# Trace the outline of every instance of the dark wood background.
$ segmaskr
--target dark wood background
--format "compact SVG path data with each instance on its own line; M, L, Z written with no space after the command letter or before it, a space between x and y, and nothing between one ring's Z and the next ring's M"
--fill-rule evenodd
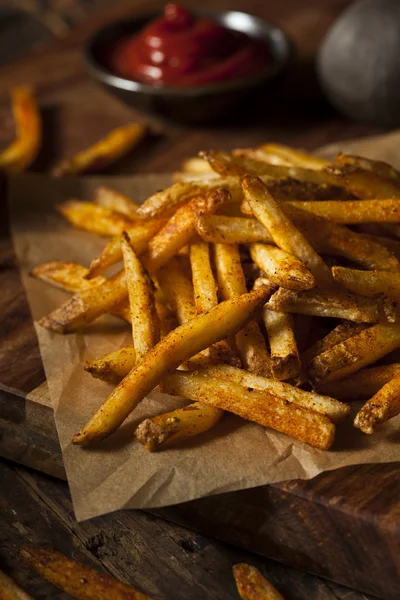
M17 549L23 542L55 548L101 568L161 599L237 599L231 573L232 563L244 560L260 567L288 600L368 600L368 596L219 543L153 516L136 511L121 512L78 525L74 519L67 486L62 482L3 460L0 466L1 497L0 502L0 567L9 573L37 598L66 598L26 569L18 562ZM33 169L46 172L56 160L77 150L115 126L132 119L132 112L90 82L85 73L81 57L81 43L103 23L124 14L149 10L162 6L161 2L138 0L112 2L108 0L14 0L0 4L0 62L4 65L0 72L0 144L12 140L13 128L6 91L13 84L30 83L36 85L44 117L46 143ZM282 141L310 148L330 141L379 132L377 128L349 122L332 111L320 94L313 72L313 60L316 49L332 21L350 1L346 0L255 0L243 1L203 0L201 5L216 8L241 8L270 19L283 27L297 45L297 61L265 98L256 99L232 122L219 127L194 129L164 123L151 117L155 133L142 148L111 171L123 173L169 171L176 169L182 159L204 148L244 146L268 140ZM8 314L1 315L0 329L7 327L12 339L14 310L24 302L10 283L3 291L7 297ZM39 359L36 347L26 348L25 386L31 390L33 372L36 386L44 375L29 366ZM2 361L2 381L12 381L12 370ZM10 395L7 411L13 411Z

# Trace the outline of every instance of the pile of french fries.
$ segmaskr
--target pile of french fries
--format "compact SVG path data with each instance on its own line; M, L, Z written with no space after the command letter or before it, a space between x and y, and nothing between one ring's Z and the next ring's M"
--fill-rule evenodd
M154 389L188 399L187 407L143 420L134 436L151 452L212 429L227 411L286 434L319 449L328 450L334 442L336 426L351 413L350 400L365 401L354 417L354 426L368 433L400 412L400 362L373 365L400 347L400 314L398 302L400 287L400 173L388 164L340 153L333 163L282 145L268 144L257 148L235 150L231 153L209 151L185 162L173 185L149 197L142 205L107 187L99 187L92 202L70 200L58 208L72 225L110 238L101 254L87 267L72 263L51 262L34 268L33 276L74 293L70 300L39 321L43 327L65 334L79 329L107 313L125 320L132 328L132 344L87 363L84 368L93 376L117 385L100 408L73 438L73 443L85 445L112 434L143 399ZM121 268L108 278L107 270L121 262Z

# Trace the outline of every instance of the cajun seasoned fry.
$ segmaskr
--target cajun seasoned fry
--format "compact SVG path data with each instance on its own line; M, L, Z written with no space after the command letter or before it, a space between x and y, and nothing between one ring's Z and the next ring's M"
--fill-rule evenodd
M204 374L194 373L187 374L181 371L177 371L164 377L161 388L164 392L184 397L196 401L207 403L262 425L290 435L299 440L321 449L329 449L333 442L335 433L335 426L327 417L286 401L286 400L276 396L265 390L249 389L236 383L213 378Z
M280 144L262 144L258 149L263 153L265 157L269 157L276 160L273 164L284 164L277 161L285 161L285 164L302 167L306 169L310 169L319 170L328 167L331 163L323 159L304 151Z
M158 384L165 374L175 369L182 363L219 340L224 339L236 333L250 320L257 307L266 302L271 293L271 289L263 288L223 302L208 312L199 315L171 332L157 344L131 372L125 377L86 425L73 438L73 442L77 444L87 444L95 440L102 439L117 429L139 402Z
M117 383L124 377L126 376L136 363L136 352L132 345L122 347L118 350L111 352L100 358L85 362L84 369L94 377L102 380Z
M196 174L200 174L200 175L213 173L212 169L207 161L201 158L197 157L193 157L183 161L182 166L182 171L185 173Z
M96 203L106 208L125 215L133 219L137 219L139 217L137 210L140 205L136 203L128 197L121 193L113 189L106 186L99 186L96 190L94 199Z
M350 155L339 152L334 162L340 166L351 166L361 170L370 171L382 178L392 180L396 183L400 183L400 172L390 165L382 161L378 161L363 157L354 155Z
M37 572L45 579L71 596L79 600L153 600L150 596L127 586L106 573L98 571L76 561L72 560L53 550L23 547L20 551L20 556L26 564Z
M400 272L396 273L384 271L364 271L336 266L332 270L333 277L337 282L356 294L373 297L379 294L383 294L389 298L400 299Z
M400 377L400 363L385 365L363 369L351 375L351 377L325 384L321 387L324 393L331 395L340 400L349 401L366 399L370 398L374 395L386 384L394 378Z
M284 600L284 598L266 578L262 576L259 570L252 566L242 563L233 566L233 573L239 594L242 600Z
M139 441L151 452L173 445L177 442L196 436L207 431L216 425L222 417L224 411L217 407L207 404L199 402L194 402L182 408L146 419L140 423L135 432L135 438Z
M205 242L200 241L193 243L190 247L190 256L196 309L198 314L210 309L218 304L217 291L217 286L212 271L210 259L210 252L209 245Z
M196 316L196 310L194 298L193 284L185 272L182 265L179 260L175 258L169 261L167 266L159 270L157 277L162 290L171 306L177 315L178 321L181 324L185 323Z
M301 366L299 354L293 328L294 324L292 315L282 312L269 310L266 306L263 309L263 318L268 335L270 345L271 361L271 369L273 377L280 380L286 380L294 378L300 374Z
M0 596L1 600L33 600L33 598L29 595L16 584L11 578L1 571L0 572Z
M293 206L335 222L341 224L378 223L400 223L400 200L394 199L370 199L368 200L330 200L314 202L312 201L286 201L283 203ZM400 198L400 189L398 195Z
M234 217L222 215L201 215L196 218L195 225L197 232L205 241L214 243L241 244L263 242L270 243L274 241L266 228L254 218Z
M70 176L85 173L97 172L104 169L118 160L132 150L144 136L147 131L147 125L144 123L132 123L116 129L92 146L77 153L74 157L64 160L54 168L53 173L56 177Z
M129 229L134 223L131 219L126 216L91 202L85 202L77 200L70 200L58 206L58 209L61 213L74 227L102 235L109 236L119 234L125 229Z
M256 218L267 228L274 240L277 246L298 258L311 272L319 285L330 285L332 281L331 274L327 266L304 236L295 226L282 210L278 204L269 193L267 188L259 178L246 176L242 179L242 184L245 196L249 203Z
M307 365L317 356L328 350L341 342L359 333L369 327L370 325L362 323L343 322L338 325L324 337L319 340L305 351L302 358L304 365Z
M292 255L279 248L270 245L257 243L250 246L250 253L254 263L262 270L273 283L286 288L296 290L306 290L315 287L315 278L302 262Z
M308 375L315 386L319 387L333 381L342 379L366 366L375 362L392 351L400 347L400 324L377 324L343 341L314 358L308 366Z
M31 164L36 157L40 149L42 134L42 126L40 114L32 89L28 87L18 87L11 90L11 96L13 107L14 117L17 131L16 138L5 150L0 153L0 168L8 173L20 172L26 170Z
M365 404L356 415L354 422L354 426L360 429L366 434L370 434L374 433L376 425L382 424L400 413L400 377L396 377L387 383L369 400Z
M221 294L224 299L233 298L239 296L247 291L245 278L241 264L239 251L237 245L215 244L215 259L218 283ZM270 374L270 359L265 340L256 321L250 321L236 336L236 343L239 355L244 366L250 371L257 374L266 376Z
M139 362L160 339L160 325L156 311L154 294L153 289L154 285L139 259L132 248L128 234L124 231L121 237L121 246L123 254L126 280L130 305L132 329L136 358Z

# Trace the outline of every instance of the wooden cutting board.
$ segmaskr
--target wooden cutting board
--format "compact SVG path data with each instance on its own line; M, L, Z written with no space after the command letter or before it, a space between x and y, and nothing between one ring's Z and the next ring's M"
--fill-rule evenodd
M352 467L324 474L310 481L295 481L211 497L156 511L160 516L223 540L366 592L391 600L400 598L400 467L396 464ZM269 18L291 33L299 48L297 63L261 102L245 105L232 123L215 128L194 129L163 123L152 117L150 121L155 133L138 152L113 169L114 173L174 171L182 159L203 148L250 146L270 139L310 148L340 139L378 133L379 129L350 123L334 114L323 102L313 79L310 60L323 34L346 0L325 0L322 12L320 0L291 0L279 3L242 2L230 2L230 8L242 8ZM61 478L65 476L36 336L7 230L5 185L2 180L0 202L0 455ZM161 2L119 2L65 39L53 42L28 58L0 71L0 94L14 84L31 83L37 86L44 119L44 149L33 168L44 172L59 158L67 155L90 143L113 127L139 116L118 102L88 79L83 68L80 51L82 42L102 23L133 10L150 10ZM5 143L14 135L5 93L0 110L3 126L0 130L0 141ZM223 0L202 3L224 7Z

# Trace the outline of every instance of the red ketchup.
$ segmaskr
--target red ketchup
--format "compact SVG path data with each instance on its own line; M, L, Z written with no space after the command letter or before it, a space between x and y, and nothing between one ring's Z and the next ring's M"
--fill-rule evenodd
M265 70L272 59L267 45L263 42L250 37L243 33L228 29L208 18L196 18L180 5L167 3L164 10L164 15L147 25L139 34L120 40L110 54L108 62L111 70L123 77L156 86L180 87L195 86L231 80L257 74Z

